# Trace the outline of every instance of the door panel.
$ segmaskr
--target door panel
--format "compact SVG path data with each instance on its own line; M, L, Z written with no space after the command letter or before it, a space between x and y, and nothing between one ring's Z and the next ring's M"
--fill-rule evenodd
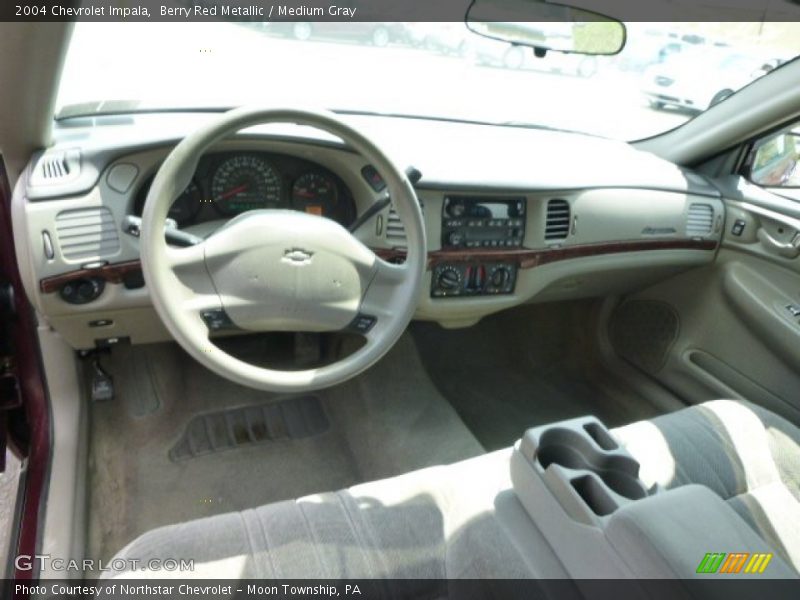
M796 298L800 293L800 281L785 281L785 285L773 283L783 273L776 273L777 277L771 279L749 265L735 260L726 264L724 268L723 289L725 296L742 322L755 336L759 337L770 350L786 360L790 367L800 370L800 302Z
M800 220L785 198L764 202L766 192L753 186L737 185L734 193L727 194L725 233L720 251L712 265L688 272L658 284L624 300L616 310L624 312L626 303L645 300L665 303L677 314L677 330L663 360L643 370L691 403L722 397L747 399L760 404L796 422L800 422L800 247L793 246L800 237ZM638 335L632 329L627 335Z
M8 441L13 443L15 456L8 455L7 474L21 477L14 485L0 484L3 506L8 509L5 518L10 519L1 528L16 524L16 530L1 533L12 537L9 545L0 550L0 561L7 557L3 556L6 551L9 557L21 554L34 555L39 541L39 511L46 487L50 455L50 436L49 403L45 393L35 323L32 310L24 293L19 273L13 240L10 215L11 192L3 161L0 156L0 280L8 281L13 289L5 316L13 309L14 318L6 321L10 332L6 334L13 350L13 371L19 386L14 392L14 399L18 393L22 406L6 413L6 421L9 425ZM0 584L0 597L10 597L10 593L1 586L11 586L12 580L7 578L15 575L13 562L5 562L5 577ZM16 579L29 580L36 576L34 570L16 571ZM16 507L11 508L15 499Z

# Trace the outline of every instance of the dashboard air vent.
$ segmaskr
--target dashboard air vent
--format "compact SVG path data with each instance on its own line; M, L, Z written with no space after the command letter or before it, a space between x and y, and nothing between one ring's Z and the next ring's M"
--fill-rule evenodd
M712 232L714 212L712 205L701 203L693 203L689 206L686 229L686 233L688 237L704 236Z
M388 213L386 225L386 240L391 243L394 248L406 248L407 244L406 232L403 224L393 205L391 205ZM424 206L420 201L420 207L424 212Z
M405 247L406 245L406 236L404 226L393 205L391 206L388 214L386 226L386 236L387 240L395 245Z
M70 170L63 154L61 154L54 156L46 157L42 164L42 174L44 179L58 179L63 178L69 175Z
M32 186L62 183L75 179L79 175L80 167L80 153L76 150L69 150L67 151L46 153L42 155L35 167L31 179Z
M65 259L86 259L113 255L120 251L120 242L117 226L109 209L105 207L90 208L64 211L59 213L56 218L56 233L61 252Z
M560 199L550 199L547 204L547 209L545 229L545 240L550 241L563 240L568 236L570 225L570 205L566 200Z

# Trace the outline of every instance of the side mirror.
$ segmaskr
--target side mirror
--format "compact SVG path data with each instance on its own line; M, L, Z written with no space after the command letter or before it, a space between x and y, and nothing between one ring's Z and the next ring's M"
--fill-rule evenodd
M473 0L466 15L466 26L474 33L492 39L534 48L539 52L550 50L567 53L599 55L610 55L619 53L625 45L626 29L622 23L602 14L562 4L549 3L543 0Z
M800 187L800 144L800 132L783 132L765 139L756 145L752 152L750 163L749 178L752 182L765 187Z

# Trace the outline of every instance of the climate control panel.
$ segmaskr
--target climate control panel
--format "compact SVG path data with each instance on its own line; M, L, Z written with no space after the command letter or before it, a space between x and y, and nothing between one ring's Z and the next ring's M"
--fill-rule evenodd
M454 262L440 264L433 268L431 291L431 297L438 298L509 294L514 292L517 274L517 265L509 262Z

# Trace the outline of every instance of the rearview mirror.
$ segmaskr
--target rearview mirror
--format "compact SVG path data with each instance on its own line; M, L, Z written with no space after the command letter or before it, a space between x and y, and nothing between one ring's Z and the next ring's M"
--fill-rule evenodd
M621 22L601 14L567 5L550 3L542 0L473 0L466 15L466 24L471 31L481 36L514 44L532 47L540 51L549 50L568 53L605 55L617 54L625 46L625 27Z

